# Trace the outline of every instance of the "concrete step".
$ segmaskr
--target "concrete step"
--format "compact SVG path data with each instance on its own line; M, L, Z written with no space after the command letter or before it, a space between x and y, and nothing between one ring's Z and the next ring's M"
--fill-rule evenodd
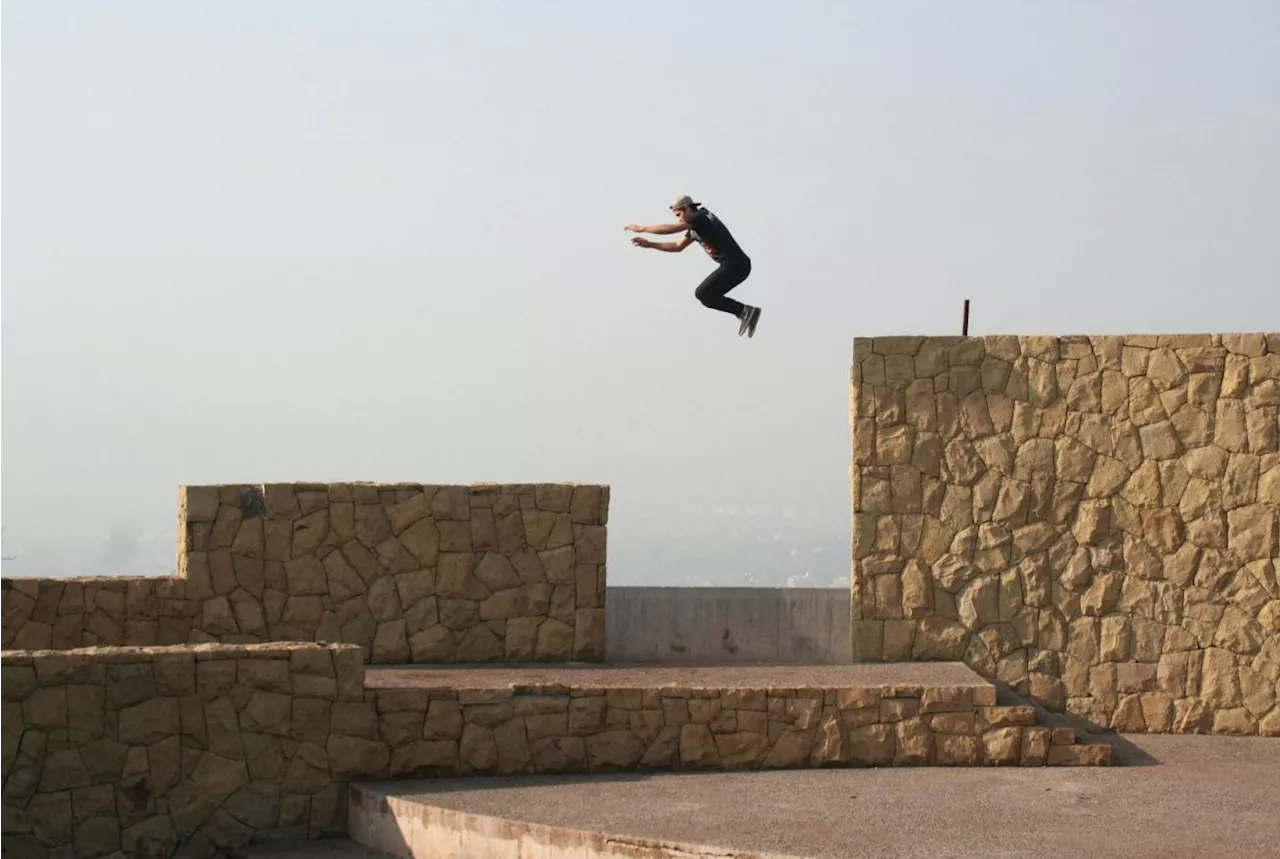
M328 838L330 839L286 841L263 843L232 849L227 859L390 859L391 854L374 850L368 847L346 838Z
M787 854L742 851L519 820L516 816L492 816L453 809L434 804L432 782L404 782L352 785L349 792L348 828L353 839L398 859L474 859L547 859L570 856L580 859L793 859L801 859Z

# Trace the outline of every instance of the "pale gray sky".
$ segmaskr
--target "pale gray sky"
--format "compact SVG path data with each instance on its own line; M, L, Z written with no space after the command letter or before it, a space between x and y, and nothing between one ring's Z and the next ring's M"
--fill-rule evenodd
M962 298L974 300L974 333L1090 333L1260 330L1280 328L1280 3L1257 2L779 2L712 0L687 5L574 2L39 2L3 5L3 520L10 573L127 572L169 556L177 484L304 480L583 481L612 483L611 580L682 582L680 545L651 558L684 504L762 507L761 533L798 521L847 539L847 366L854 335L957 332ZM670 197L693 193L724 219L756 262L753 277L734 295L766 309L755 340L738 339L735 321L700 307L691 292L712 265L696 246L677 257L632 248L622 223L663 221ZM703 574L741 537L716 517L689 531Z

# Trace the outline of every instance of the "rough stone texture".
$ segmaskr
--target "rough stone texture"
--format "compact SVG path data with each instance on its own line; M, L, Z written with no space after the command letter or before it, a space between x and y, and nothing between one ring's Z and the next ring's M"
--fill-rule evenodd
M189 486L179 490L178 575L172 578L3 579L3 648L66 650L92 646L142 646L208 642L237 643L307 641L357 644L368 663L603 660L607 521L610 491L606 486L563 484L436 486L416 484L277 484L257 486Z
M653 770L745 769L820 766L956 765L1047 765L1048 729L1036 726L1033 708L996 706L996 690L958 666L940 666L936 678L872 666L691 668L629 666L612 668L373 669L366 678L381 712L393 698L426 713L428 731L449 712L448 730L430 733L462 740L455 766L436 770L433 774L604 772L622 769ZM1108 746L1084 759L1062 757L1056 764L1108 764ZM502 763L502 736L518 738L509 766ZM1067 728L1060 739L1066 747L1075 744L1074 732ZM966 685L947 685L959 673L973 679ZM493 748L490 737L497 738L497 753L479 754L483 748ZM469 732L477 754L467 755Z
M1053 709L1100 728L1155 732L1273 733L1280 719L1276 687L1280 671L1280 334L1081 337L881 338L855 340L850 391L853 464L852 636L855 661L957 659ZM947 740L936 753L952 756L967 744ZM998 740L1002 755L1012 755L1012 738Z
M817 766L1107 764L1110 746L1074 746L1075 732L1065 728L1052 747L1030 708L995 706L996 690L959 665L916 666L905 672L877 666L794 668L613 669L599 668L376 669L368 679L356 645L210 643L167 647L98 647L67 651L4 651L3 656L4 799L3 840L6 855L173 856L212 857L215 850L268 839L317 837L342 831L345 783L395 777L702 769L728 770Z
M5 738L3 839L5 855L172 857L211 857L218 848L233 848L254 840L329 836L344 830L342 768L345 755L355 755L355 772L387 754L381 739L348 753L346 732L358 729L354 722L332 717L342 708L363 707L363 667L355 646L303 644L237 645L205 644L168 647L98 647L67 651L5 651L2 658Z

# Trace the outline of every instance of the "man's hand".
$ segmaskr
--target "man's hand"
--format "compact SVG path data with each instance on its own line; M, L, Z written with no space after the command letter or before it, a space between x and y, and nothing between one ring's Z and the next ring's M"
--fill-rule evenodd
M679 223L675 224L643 225L628 224L623 227L625 231L663 235L670 235L688 231L691 228L687 225Z
M657 250L672 253L677 253L682 251L693 243L692 238L687 235L674 242L660 242L641 237L632 238L632 244L639 247Z

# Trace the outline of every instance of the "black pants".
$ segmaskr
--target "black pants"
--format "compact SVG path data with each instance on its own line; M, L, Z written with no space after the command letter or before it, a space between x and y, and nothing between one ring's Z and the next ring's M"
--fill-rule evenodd
M740 317L744 309L744 304L727 297L727 293L747 279L751 272L751 263L749 259L744 258L740 260L727 260L719 265L695 290L695 296L706 307L735 315Z

